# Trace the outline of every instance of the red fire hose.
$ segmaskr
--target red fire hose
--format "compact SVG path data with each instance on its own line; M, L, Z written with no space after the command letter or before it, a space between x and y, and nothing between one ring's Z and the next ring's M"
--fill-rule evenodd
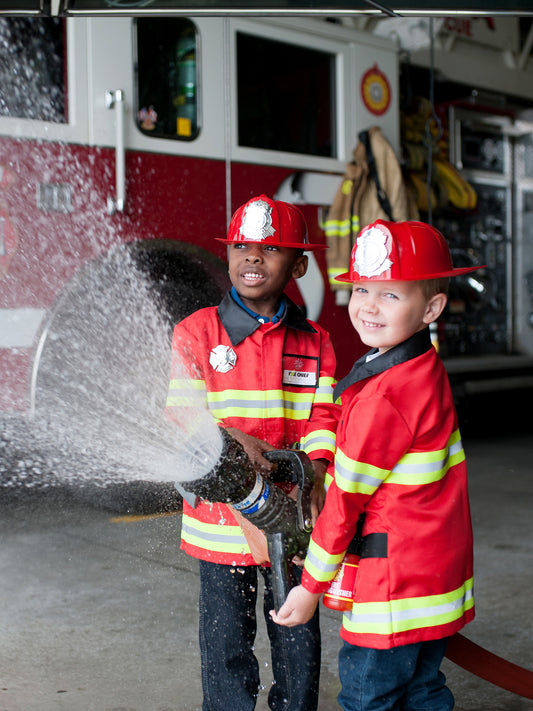
M450 638L445 656L459 666L495 685L527 699L533 699L533 672L508 661L496 655L473 642L462 635L457 633Z

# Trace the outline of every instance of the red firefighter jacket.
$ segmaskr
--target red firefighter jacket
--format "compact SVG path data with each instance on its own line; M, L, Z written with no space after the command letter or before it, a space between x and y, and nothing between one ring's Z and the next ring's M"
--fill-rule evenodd
M333 578L356 531L359 518L364 513L360 546L361 558L356 578L353 608L343 616L341 637L351 644L380 649L446 637L456 632L474 617L473 582L473 541L468 497L466 464L449 382L441 361L430 342L429 329L424 329L403 343L372 360L360 359L335 389L334 398L342 397L341 417L338 428L333 480L328 489L325 505L314 528L302 577L303 586L313 592L324 591Z
M238 305L228 293L218 307L208 307L192 314L177 325L174 330L172 369L166 409L167 416L179 423L185 415L191 384L201 393L210 412L221 426L237 428L248 434L266 441L278 450L298 445L313 459L324 458L331 462L333 457L335 431L339 407L333 404L335 356L329 335L320 326L305 319L299 308L288 299L285 315L280 322L262 324ZM214 562L239 566L255 564L243 533L230 506L201 501L194 509L184 500L181 547L191 556ZM183 376L185 363L187 375Z

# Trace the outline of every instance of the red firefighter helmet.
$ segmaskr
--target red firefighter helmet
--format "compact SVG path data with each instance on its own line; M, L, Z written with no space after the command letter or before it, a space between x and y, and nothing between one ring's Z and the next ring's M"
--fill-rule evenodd
M336 281L349 282L370 280L375 281L406 281L423 280L455 276L483 268L484 265L459 268L454 268L449 248L443 235L435 228L425 223L413 221L397 222L378 220L362 229L351 252L350 271L337 277Z
M300 210L293 204L271 199L265 195L253 198L243 205L234 213L229 226L227 239L220 238L216 239L227 244L242 242L260 242L264 244L308 250L324 249L326 245L309 243L306 222Z

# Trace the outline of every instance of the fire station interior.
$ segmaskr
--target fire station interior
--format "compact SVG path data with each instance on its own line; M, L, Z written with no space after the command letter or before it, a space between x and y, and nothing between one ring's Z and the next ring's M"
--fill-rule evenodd
M422 218L432 222L448 236L455 267L488 264L489 269L459 278L452 284L448 305L438 327L440 347L454 391L467 460L474 532L476 619L461 633L474 645L444 659L443 669L455 699L455 711L533 711L532 583L533 429L533 362L518 349L510 351L510 338L529 343L533 317L533 267L525 274L519 316L526 325L517 330L508 271L513 269L509 230L521 230L527 243L533 243L533 132L516 133L507 129L516 116L533 123L533 103L517 96L494 93L448 79L405 58L400 62L401 156L403 170ZM32 432L24 418L0 416L0 548L1 711L200 711L202 704L197 619L199 580L196 562L179 551L181 497L173 486L139 481L128 485L59 484L43 479L46 471L32 453ZM321 606L322 668L318 711L337 710L340 614ZM267 711L272 662L260 609L255 649L262 672L257 711ZM444 164L433 161L428 181L428 152L438 145L447 157L452 143L462 165L461 181L452 180ZM158 278L167 276L168 266L143 251L138 257ZM481 354L491 356L464 378L464 357ZM523 43L529 35L533 21L525 16L520 23ZM49 356L54 367L62 368L60 351ZM252 114L243 130L254 141ZM512 368L501 367L508 355L517 357ZM50 111L64 114L59 96ZM200 292L203 272L193 272ZM78 282L76 295L83 298L84 282ZM62 8L76 8L75 1L62 1ZM168 252L169 261L185 259Z
M505 124L512 116L531 116L531 103L523 98L477 89L471 85L452 82L424 68L406 62L401 64L401 127L404 174L416 197L421 219L432 222L448 237L455 266L491 265L476 278L457 279L450 285L449 300L439 325L441 353L447 364L463 426L474 432L491 426L487 417L495 398L501 400L501 408L507 412L520 412L514 425L523 428L532 386L530 362L526 361L514 370L509 380L500 372L500 387L492 388L488 384L498 369L499 357L510 352L510 335L516 315L509 306L510 288L507 274L511 263L509 247L512 231L528 232L529 195L515 176L529 176L533 167L529 162L530 132L516 136L506 135ZM434 164L430 190L428 192L427 169L420 171L429 145L440 145L443 157L449 155L451 139L465 180L457 183L449 193L450 184L441 164ZM469 384L462 383L454 376L455 366L467 354L492 354L480 372L469 374ZM528 310L532 302L531 275L527 272L521 299ZM515 168L509 167L512 154ZM431 128L428 135L428 117Z

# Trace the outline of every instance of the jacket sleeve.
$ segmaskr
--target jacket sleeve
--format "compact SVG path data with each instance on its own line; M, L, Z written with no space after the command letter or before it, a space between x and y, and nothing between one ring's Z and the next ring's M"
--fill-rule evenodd
M328 489L324 507L318 518L312 534L302 576L302 585L313 593L326 590L341 564L348 547L355 534L359 515L364 512L369 500L374 497L397 463L409 448L413 437L398 410L385 398L377 395L362 401L352 409L342 439L338 440L334 466L334 479Z
M321 338L321 345L319 379L313 402L309 419L304 428L304 432L300 444L301 448L308 454L311 459L317 459L321 458L331 462L335 451L335 435L341 407L333 403L333 390L336 383L335 377L336 361L334 350L329 334L324 330L314 324L319 331Z
M202 352L189 326L189 318L176 325L173 333L170 378L165 408L165 418L183 428L186 423L191 421L191 414L207 410L206 388L202 366L196 355Z

